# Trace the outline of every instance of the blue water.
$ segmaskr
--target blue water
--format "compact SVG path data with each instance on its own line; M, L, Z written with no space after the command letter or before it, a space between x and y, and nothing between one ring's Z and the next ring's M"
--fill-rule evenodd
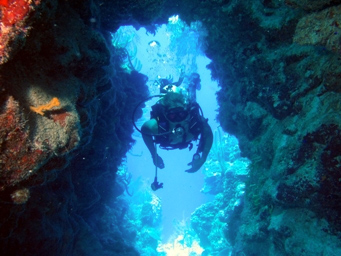
M180 60L176 54L171 52L170 48L174 48L174 44L165 25L158 30L155 36L146 33L143 28L138 31L128 30L128 33L135 33L137 34L127 36L135 46L128 45L128 49L132 52L132 63L140 68L140 72L148 76L150 89L152 95L158 93L157 88L153 87L153 82L158 75L165 77L171 74L177 82L180 70L179 64L186 72L196 72L200 74L202 87L200 91L197 91L197 101L203 109L204 116L209 119L209 123L213 131L217 128L217 124L215 120L216 115L216 111L218 107L215 96L217 89L217 84L211 80L210 71L205 67L210 63L209 59L187 46L190 55L182 50L181 54L185 58ZM164 188L152 193L159 197L162 207L162 242L165 243L175 236L176 227L176 223L183 221L189 221L192 212L203 203L212 200L212 196L206 195L199 191L203 188L204 180L204 176L201 169L196 173L187 173L184 171L190 167L187 164L191 161L196 149L195 146L190 152L188 149L167 151L158 149L158 153L163 159L165 164L165 168L158 171L158 181L164 183ZM155 169L150 154L143 142L140 134L135 133L134 138L137 142L132 149L127 155L127 163L128 171L133 174L132 183L137 182L146 184L138 188L141 190L147 189L151 190L149 185L154 181ZM149 43L155 39L159 44L154 48L150 47ZM149 111L147 110L143 119L139 124L149 118ZM135 191L132 193L143 193L143 191ZM180 40L187 40L183 35ZM152 102L146 102L150 106ZM189 35L193 37L193 33Z

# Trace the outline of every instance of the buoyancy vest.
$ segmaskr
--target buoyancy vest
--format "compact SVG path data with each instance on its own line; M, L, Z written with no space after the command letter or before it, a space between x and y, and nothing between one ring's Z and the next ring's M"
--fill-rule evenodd
M183 149L188 147L191 149L193 146L192 141L198 140L199 136L202 132L203 126L203 119L200 113L200 108L197 102L192 102L188 108L189 114L189 118L188 118L182 122L188 122L188 127L184 133L182 142L176 144L172 144L170 139L170 135L173 131L170 131L170 121L165 117L166 107L159 102L152 106L151 119L155 119L158 124L158 135L153 137L156 144L160 144L160 147L168 150L173 149ZM186 141L186 136L188 132L192 134L193 138L191 141Z

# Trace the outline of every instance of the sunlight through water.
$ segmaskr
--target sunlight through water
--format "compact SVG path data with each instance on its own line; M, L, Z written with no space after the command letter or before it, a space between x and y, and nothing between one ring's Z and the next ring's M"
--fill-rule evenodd
M199 206L211 200L214 197L201 192L204 185L204 175L201 170L195 173L184 173L188 168L187 164L191 162L195 149L191 151L187 149L168 151L158 149L158 153L163 159L165 163L165 168L158 171L158 177L164 184L164 188L153 192L149 186L154 180L155 169L149 152L144 144L140 133L136 130L133 136L136 142L131 151L127 154L126 165L127 170L132 176L131 186L133 195L130 199L132 209L142 205L144 200L152 204L158 198L157 202L161 207L162 216L155 215L155 219L161 217L161 234L157 231L153 231L153 236L161 235L161 242L159 240L158 252L168 255L201 255L203 250L200 246L195 234L189 227L191 213ZM148 86L151 95L159 94L157 83L158 79L163 78L172 79L175 83L179 78L181 71L185 73L184 83L192 73L199 73L201 81L201 90L197 91L197 101L203 110L204 115L208 120L213 131L217 129L218 124L215 119L218 106L216 101L215 94L218 89L216 82L211 81L210 71L206 67L211 61L203 55L206 32L200 22L193 22L188 27L178 16L174 16L169 19L169 24L160 26L155 35L148 33L143 27L137 31L131 26L121 27L112 37L112 42L115 47L124 49L125 55L123 66L128 72L135 70L148 76ZM135 124L139 127L150 118L150 109L157 99L153 101L146 101L146 106L143 111L144 116ZM141 197L136 194L145 195Z

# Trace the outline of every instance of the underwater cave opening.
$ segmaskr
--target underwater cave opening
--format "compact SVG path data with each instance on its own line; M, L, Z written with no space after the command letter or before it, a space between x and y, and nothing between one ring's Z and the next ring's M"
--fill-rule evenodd
M127 192L123 195L125 200L129 202L129 208L126 219L137 230L136 248L141 252L148 254L148 244L158 243L158 252L162 252L168 255L179 255L174 253L196 253L200 254L204 249L200 247L199 242L196 238L195 233L191 233L190 222L191 214L200 206L215 199L213 195L205 192L205 171L209 168L204 165L197 173L186 173L185 170L189 168L187 164L192 161L192 157L196 150L197 143L194 143L194 149L170 150L170 151L158 149L158 153L163 159L165 163L165 168L157 171L159 182L164 182L164 188L153 191L150 186L154 179L155 167L149 152L139 132L135 131L133 137L136 142L119 169L118 175L125 177L129 186ZM148 34L144 27L137 30L131 26L121 26L117 32L112 34L112 43L116 49L122 49L122 67L128 72L137 71L147 76L148 80L147 84L151 95L159 94L158 80L166 78L176 83L183 71L185 77L184 82L185 84L192 73L199 73L201 81L201 89L196 91L196 100L202 108L204 114L216 137L218 133L221 141L225 137L216 120L218 106L215 94L218 89L217 82L211 80L211 73L207 66L211 61L204 54L205 38L207 34L201 23L197 21L187 25L177 16L169 17L169 22L159 27L155 34ZM151 107L159 98L155 98L146 102L142 117L135 123L139 127L150 118ZM192 237L189 245L184 242L188 237Z

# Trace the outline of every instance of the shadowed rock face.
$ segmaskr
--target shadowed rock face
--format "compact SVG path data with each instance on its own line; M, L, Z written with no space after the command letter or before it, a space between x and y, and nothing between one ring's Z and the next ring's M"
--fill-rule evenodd
M220 104L219 117L222 128L238 137L242 153L252 161L243 210L238 209L227 222L230 230L224 232L229 241L234 247L234 253L244 255L313 255L317 253L330 256L339 251L337 235L340 230L340 186L338 186L340 177L340 106L339 101L340 85L340 41L341 31L339 25L341 6L339 1L217 1L211 2L203 1L192 9L197 11L185 16L189 20L199 17L208 29L207 54L213 61L210 65L213 78L218 79L221 88L217 96ZM211 222L217 211L216 207L211 207ZM209 10L217 10L214 17L208 15ZM223 205L224 199L219 198L215 205ZM203 220L207 219L208 212L204 211Z
M108 32L102 29L100 22L99 4L89 1L18 1L14 0L2 6L0 83L1 89L0 140L0 184L1 246L6 255L138 255L129 241L133 235L124 231L124 227L115 219L118 215L121 222L121 206L115 204L115 198L123 192L120 186L115 186L115 172L123 157L133 142L131 135L133 129L131 118L133 109L139 101L147 96L146 77L136 72L128 73L120 67L120 56L107 40ZM104 216L110 216L110 222Z
M253 1L160 1L76 1L33 1L14 0L1 2L0 75L0 137L0 210L1 222L0 231L2 251L8 255L139 255L133 247L135 234L124 226L121 219L126 209L114 199L124 191L115 182L115 171L132 143L132 131L131 114L137 102L147 95L146 78L137 72L128 73L120 67L120 55L110 44L109 32L114 31L121 25L146 26L151 33L155 30L155 23L165 22L170 15L177 14L187 22L199 20L207 27L206 55L214 61L209 65L213 78L219 81L219 121L224 129L239 139L242 154L252 161L247 185L245 202L231 217L222 219L231 227L223 232L233 247L235 255L242 251L245 255L326 255L339 254L337 235L340 230L340 188L339 184L341 163L340 106L340 1L283 1L279 0ZM218 212L224 211L224 197L219 197L219 201L207 206L202 221L214 219ZM41 114L32 111L32 107L46 106L53 98L57 98L61 104L49 108ZM195 221L200 222L200 211Z

